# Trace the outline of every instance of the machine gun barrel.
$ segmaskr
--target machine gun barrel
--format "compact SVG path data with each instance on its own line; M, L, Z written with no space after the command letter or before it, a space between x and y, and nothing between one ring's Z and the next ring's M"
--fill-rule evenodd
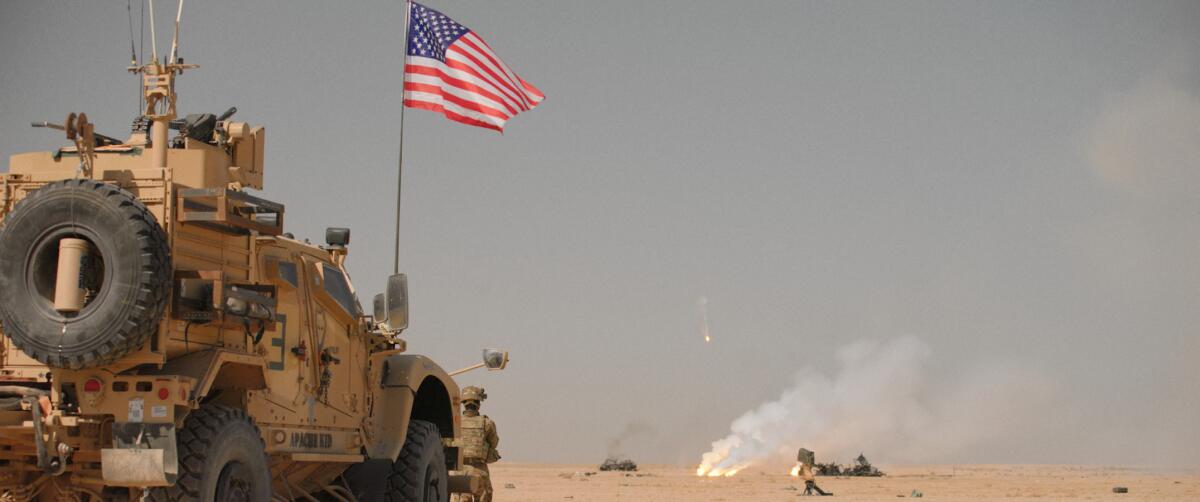
M111 145L118 145L123 142L113 137L97 133L93 133L93 136L97 141L100 146ZM32 122L30 127L39 128L48 128L62 131L66 131L66 127L63 125L51 123L45 121L40 122Z
M235 106L230 108L215 119L219 122L226 120L232 116L239 110Z

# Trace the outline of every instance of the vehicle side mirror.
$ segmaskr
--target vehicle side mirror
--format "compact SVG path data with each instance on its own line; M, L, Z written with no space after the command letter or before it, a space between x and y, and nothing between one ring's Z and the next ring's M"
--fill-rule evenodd
M489 371L497 371L505 369L509 361L509 352L507 351L496 349L483 349L483 362Z
M387 314L385 298L384 294L381 293L376 295L373 300L373 315L375 323L386 323L387 319Z
M409 319L407 278L405 274L398 274L389 276L384 296L384 301L387 325L390 331L398 332L407 328Z

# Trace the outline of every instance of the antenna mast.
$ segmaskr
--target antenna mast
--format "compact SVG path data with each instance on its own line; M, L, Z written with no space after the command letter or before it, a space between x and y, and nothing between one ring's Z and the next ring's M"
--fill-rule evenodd
M144 117L150 120L150 141L148 149L153 168L167 168L168 134L169 122L176 117L176 96L174 87L175 77L186 69L198 68L193 64L183 64L177 60L178 35L182 11L183 0L179 1L170 60L162 61L158 59L154 18L154 0L148 0L150 8L150 22L153 59L151 63L128 69L133 73L142 75L142 84L145 101L143 112Z
M150 13L150 25L152 48L152 58L157 64L158 58L156 44L155 18L154 7L154 0L148 0Z
M183 0L178 1L177 16L175 21L173 38L170 58L167 63L173 63L177 62L177 53L181 15L182 17Z

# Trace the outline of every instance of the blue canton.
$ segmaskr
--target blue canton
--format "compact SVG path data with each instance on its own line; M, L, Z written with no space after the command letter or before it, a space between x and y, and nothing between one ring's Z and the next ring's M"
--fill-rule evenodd
M447 48L470 30L440 12L417 3L413 1L411 9L408 46L408 55L432 58L444 62Z

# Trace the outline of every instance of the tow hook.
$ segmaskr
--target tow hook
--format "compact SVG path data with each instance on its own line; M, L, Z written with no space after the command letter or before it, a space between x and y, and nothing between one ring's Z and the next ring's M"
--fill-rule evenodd
M58 443L56 449L58 454L58 458L50 460L50 469L47 470L47 473L52 476L58 476L66 472L67 464L67 460L73 451L72 447L64 443Z

